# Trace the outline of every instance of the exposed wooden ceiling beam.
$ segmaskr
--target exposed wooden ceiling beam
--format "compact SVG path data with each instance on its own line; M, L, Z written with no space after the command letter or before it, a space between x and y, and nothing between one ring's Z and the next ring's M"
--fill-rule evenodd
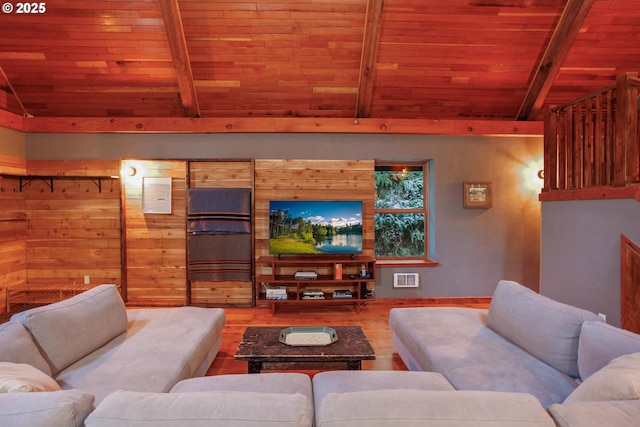
M189 117L200 117L200 111L192 73L186 41L178 4L176 0L160 0L163 18L165 23L166 32L170 48L177 77L177 81L182 102L185 111L185 115Z
M363 41L363 45L359 81L359 85L356 112L356 117L368 117L370 113L369 109L372 102L372 97L374 81L374 75L380 30L382 19L382 15L384 0L368 0L367 4L366 21Z
M571 47L593 3L593 0L568 0L544 54L534 71L527 93L517 115L517 120L529 120L537 115Z
M32 115L28 113L23 104L20 98L13 87L8 77L4 71L4 70L1 66L0 69L0 78L1 76L9 89L10 93L14 96L15 99L22 111L24 117L33 117Z
M168 133L311 133L398 134L451 135L480 136L542 136L544 125L542 121L519 122L515 121L467 120L393 119L313 118L291 117L268 117L194 118L88 118L84 117L72 118L50 118L46 117L24 118L19 115L0 111L0 126L28 133Z

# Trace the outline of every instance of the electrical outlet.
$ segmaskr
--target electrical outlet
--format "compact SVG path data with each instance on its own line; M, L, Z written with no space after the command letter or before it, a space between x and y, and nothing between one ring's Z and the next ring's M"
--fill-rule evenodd
M85 285L89 285L90 283L90 275L84 275L84 283Z

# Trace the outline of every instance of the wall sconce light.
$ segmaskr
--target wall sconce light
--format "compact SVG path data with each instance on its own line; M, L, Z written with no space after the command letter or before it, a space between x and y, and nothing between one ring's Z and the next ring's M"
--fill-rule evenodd
M523 190L530 194L538 194L542 188L541 181L544 176L544 168L543 159L541 157L537 158L524 160L519 168L519 173L521 180L521 190Z

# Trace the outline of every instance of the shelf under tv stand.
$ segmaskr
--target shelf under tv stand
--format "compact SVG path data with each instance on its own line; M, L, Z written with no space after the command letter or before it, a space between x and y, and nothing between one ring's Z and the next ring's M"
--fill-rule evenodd
M368 302L375 298L375 258L368 256L362 255L346 256L263 256L258 258L257 263L262 265L270 272L258 276L256 283L256 305L270 305L274 314L279 305L315 306L320 305L353 305L357 312ZM268 287L282 287L286 289L287 299L267 299L266 291ZM318 274L316 279L300 279L295 277L296 271L312 271ZM351 294L351 298L334 298L335 290L348 290ZM305 298L305 293L311 290L320 290L323 298ZM363 265L366 272L365 278L361 274Z

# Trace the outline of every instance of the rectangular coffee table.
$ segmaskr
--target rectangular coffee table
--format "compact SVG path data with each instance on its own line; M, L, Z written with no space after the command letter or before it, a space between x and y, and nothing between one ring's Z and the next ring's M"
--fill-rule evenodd
M248 373L259 373L264 369L331 369L335 365L340 365L350 370L361 370L361 360L374 360L375 356L373 349L360 326L332 326L338 337L337 342L324 346L290 346L279 341L280 332L284 327L248 327L247 328L235 354L235 360L243 360L248 362Z

